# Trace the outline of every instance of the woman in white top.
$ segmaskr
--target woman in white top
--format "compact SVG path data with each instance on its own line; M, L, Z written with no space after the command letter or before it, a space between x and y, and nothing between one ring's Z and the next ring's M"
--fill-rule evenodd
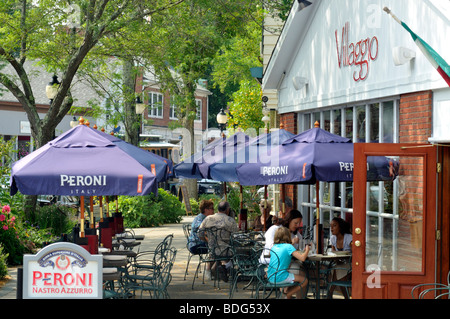
M352 252L351 244L352 246L352 236L350 226L350 224L345 221L341 218L336 217L331 221L330 226L332 235L330 240L332 247L332 251L343 251ZM347 275L351 265L350 263L346 262L337 261L336 268L339 268L333 274L332 280L348 280ZM343 287L339 287L346 298L348 297L346 291ZM331 296L335 287L331 287L330 290Z
M332 248L332 251L346 251L351 252L352 250L351 246L352 242L352 236L350 228L350 225L341 218L336 217L332 220L330 225L331 231L331 236L330 240Z

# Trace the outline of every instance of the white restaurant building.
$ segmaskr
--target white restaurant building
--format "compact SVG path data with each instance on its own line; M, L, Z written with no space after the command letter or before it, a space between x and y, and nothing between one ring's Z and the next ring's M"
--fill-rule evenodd
M353 298L408 298L413 284L424 282L446 281L448 269L450 205L447 200L449 188L449 154L446 147L450 140L450 88L416 45L408 32L382 9L386 6L443 57L450 64L450 1L435 0L309 0L312 4L303 9L303 1L295 0L290 13L264 72L262 86L265 91L276 90L278 98L278 114L285 129L298 133L309 130L317 120L323 129L352 139L354 143L411 145L399 149L395 156L420 157L421 196L416 196L418 211L413 213L404 204L411 205L412 199L403 200L401 179L388 185L383 182L371 183L363 190L353 187L352 183L320 183L320 222L326 228L333 216L340 216L352 222L354 242L358 242L360 254L354 252L353 265L354 278L367 278L369 265L376 264L385 276L380 289L369 289L364 283L353 286ZM315 186L296 185L288 187L288 195L294 198L294 203L304 216L304 223L311 224L315 215ZM358 196L357 191L367 198L363 223L354 198ZM439 174L435 177L425 173L426 165L439 167ZM403 153L432 149L433 159L428 155ZM389 149L390 145L377 148L378 152ZM411 173L404 171L405 179ZM426 144L419 147L414 144ZM391 206L386 202L395 202Z

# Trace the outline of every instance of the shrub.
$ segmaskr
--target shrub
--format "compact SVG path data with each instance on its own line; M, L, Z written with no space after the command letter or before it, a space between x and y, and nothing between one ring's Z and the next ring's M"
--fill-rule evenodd
M1 279L5 278L8 273L7 261L8 253L5 253L3 247L1 243L0 244L0 279Z
M177 223L181 221L182 217L186 212L182 207L182 205L178 198L170 193L162 189L158 189L158 196L157 200L161 205L161 213L163 217L163 223Z
M9 206L5 205L2 210L0 214L0 242L8 253L8 259L7 257L8 264L15 265L21 264L23 259L23 253L26 251L20 240L19 234L16 229L16 217L10 214Z
M158 197L153 194L142 196L133 197L127 196L119 196L118 201L118 211L122 212L124 219L124 226L129 228L150 227L158 226L165 223L176 223L181 221L181 216L185 215L185 210L183 210L182 206L177 197L162 189L158 189ZM112 212L115 210L115 203L112 203L110 208Z
M55 205L48 205L40 207L36 209L34 224L38 225L40 229L47 229L53 236L58 236L64 233L69 233L76 224L75 217L76 209L66 206L54 204Z

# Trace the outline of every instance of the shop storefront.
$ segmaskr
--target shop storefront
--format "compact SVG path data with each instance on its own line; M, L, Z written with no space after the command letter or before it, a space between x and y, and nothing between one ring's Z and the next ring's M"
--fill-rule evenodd
M362 187L355 187L356 183L320 183L320 220L327 238L327 228L332 218L338 216L352 223L354 240L360 244L354 253L353 266L365 283L354 287L354 297L367 298L407 298L411 287L416 283L446 280L448 269L449 205L444 195L448 190L448 153L446 145L450 140L450 125L445 122L450 112L450 88L416 45L407 31L382 9L386 6L433 47L446 61L450 61L450 53L443 37L450 32L450 3L445 1L393 0L388 1L368 0L355 1L345 0L316 0L304 9L296 0L263 77L263 89L278 91L278 113L285 128L295 133L311 129L317 121L323 129L348 138L358 144L376 145L372 151L397 159L404 169L396 181L386 182L362 183ZM305 223L312 224L315 216L316 198L315 186L296 186L290 188L298 208L303 214ZM394 284L388 284L383 280L374 290L367 282L370 267L378 269L383 277ZM359 153L362 163L369 147ZM420 168L412 174L411 163ZM413 189L418 194L405 196Z

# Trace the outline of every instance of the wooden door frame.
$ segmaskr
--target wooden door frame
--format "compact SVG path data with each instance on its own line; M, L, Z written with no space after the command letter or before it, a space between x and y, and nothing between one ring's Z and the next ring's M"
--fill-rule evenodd
M431 249L425 243L435 242L436 219L436 184L436 174L437 152L435 147L430 145L406 144L371 144L355 143L354 148L354 180L353 205L354 209L353 224L353 255L352 266L353 272L352 295L354 299L369 298L388 298L397 299L401 296L407 297L408 284L412 287L418 283L435 282L436 266L435 248ZM423 257L422 264L423 272L383 272L381 276L383 289L370 290L370 295L365 287L368 277L373 274L366 272L365 258L366 224L366 178L367 174L366 163L368 156L381 156L419 156L424 158L424 166L426 170L424 177L425 196L424 201L424 206L426 210L426 220L424 220L424 230L422 240L422 247L426 247ZM357 240L361 243L361 247L356 247ZM361 229L361 233L354 232L357 228ZM398 285L393 284L395 278Z
M437 257L438 255L437 268L437 280L438 282L447 284L447 278L450 267L450 253L449 249L450 245L450 196L447 195L450 193L450 148L447 144L445 147L438 147L438 161L440 164L441 169L438 175L438 208L437 228L439 231L440 240L438 242Z

